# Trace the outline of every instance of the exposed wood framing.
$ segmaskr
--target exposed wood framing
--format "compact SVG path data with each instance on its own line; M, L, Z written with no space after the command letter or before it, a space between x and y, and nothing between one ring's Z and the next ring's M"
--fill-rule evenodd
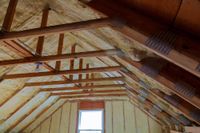
M61 55L62 53L62 51L64 43L64 34L60 34L59 37L59 42L57 51L57 55ZM55 68L58 72L60 70L61 62L62 61L56 61L56 65Z
M80 96L76 95L78 96L62 96L59 98L63 99L67 99L80 98L92 98L97 97L95 98L102 97L120 97L127 96L127 94L96 94L92 95Z
M96 94L101 93L101 94L105 93L103 94L112 93L110 94L119 93L125 93L126 91L121 89L115 90L117 89L113 89L111 90L101 90L89 91L75 92L64 92L52 93L51 95L65 96L76 95L83 95L81 94L85 95Z
M36 49L36 55L38 56L42 56L43 47L44 43L44 38L45 40L44 36L40 36L38 39L38 41ZM47 6L43 11L41 23L41 26L39 27L43 28L47 26L47 24L49 13L49 7Z
M107 85L98 85L88 86L74 87L64 87L60 88L62 87L58 88L46 88L40 90L42 91L51 91L49 92L53 91L57 91L72 90L87 89L103 88L111 88L120 87L124 87L124 84L111 84Z
M114 24L113 27L116 30L122 33L134 41L138 41L143 47L155 53L161 57L173 63L195 75L200 77L200 73L199 69L200 62L199 58L200 56L198 51L200 50L199 43L199 39L192 38L188 33L184 32L179 32L175 29L166 25L162 24L155 20L129 8L128 8L122 4L108 0L94 0L87 4L93 8L106 15L109 17L117 17L124 20L119 21L119 22ZM184 45L188 47L188 49L184 49ZM159 36L163 36L162 38L157 37ZM169 33L171 37L169 38Z
M70 70L73 70L74 68L74 59L70 59ZM74 54L76 51L76 44L74 44L71 48L71 54ZM73 80L73 74L71 75L69 75L69 79L72 80Z
M2 24L2 29L0 30L7 32L9 32L11 28L12 23L14 18L16 8L18 1L19 0L10 0L7 10L6 15L4 19L3 26Z
M79 60L79 69L83 69L83 59L81 57ZM82 80L82 74L79 74L79 75L78 79L81 80ZM79 86L82 86L80 81Z
M110 26L113 22L113 19L105 18L101 19L98 19L85 21L72 23L59 25L51 26L42 28L38 28L21 31L19 31L7 32L0 36L0 41L12 40L18 38L31 37L38 36L42 36L50 34L60 33L76 31L84 30L93 29Z
M193 105L198 108L200 109L200 98L194 94L193 96L189 97L188 97L177 91L176 86L177 82L178 81L173 79L177 77L176 76L175 74L174 76L176 77L171 78L170 77L166 75L167 76L163 76L163 74L159 73L154 77L153 77L146 75L147 76L157 82L162 84L167 87L170 91L176 94ZM120 58L120 59L125 61L129 63L131 65L136 68L140 71L142 72L141 69L143 65L144 64L138 63L140 62L135 62L128 58L123 57L125 58L118 57Z
M74 53L74 52L70 54L63 54L53 55L37 57L38 56L31 57L27 57L23 59L19 59L9 60L0 61L0 66L12 65L16 65L30 63L40 62L51 61L61 60L68 59L80 58L89 57L97 57L110 56L117 55L122 52L121 51L112 49L113 50L104 50L94 51L84 52ZM30 52L29 54L25 54L28 56L30 56ZM25 50L20 49L21 52L21 50L23 51L27 51ZM8 44L12 44L14 43L10 43ZM9 42L11 41L6 41ZM14 45L13 47L15 47Z
M86 79L89 79L89 75L90 76L88 72L86 75ZM89 64L86 64L86 69L89 69L90 65L89 67ZM90 84L86 83L85 86L88 86Z
M25 78L41 77L44 76L53 76L67 74L75 74L86 73L97 72L95 73L103 72L118 71L121 69L121 66L114 66L112 67L100 67L96 68L84 69L68 70L60 71L50 72L46 72L30 73L26 73L16 74L12 74L6 75L1 78L5 79L10 79Z
M110 81L123 81L124 79L124 77L112 77L108 78L94 78L86 79L82 79L67 81L55 81L39 82L33 82L27 83L26 82L25 87L32 86L39 86L54 85L69 84L82 83L91 82L89 83L93 82L97 82Z

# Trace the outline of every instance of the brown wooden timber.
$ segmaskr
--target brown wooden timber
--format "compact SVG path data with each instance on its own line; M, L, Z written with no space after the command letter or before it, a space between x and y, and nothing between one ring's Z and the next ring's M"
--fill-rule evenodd
M61 71L49 72L45 72L29 73L13 74L9 74L2 77L2 79L9 79L24 78L31 78L35 77L48 76L54 76L58 75L71 74L89 73L95 72L98 73L103 72L118 71L121 69L121 66L115 66L111 67L102 67L96 68L84 69L68 70Z
M57 52L57 55L61 55L62 53L62 51L64 43L64 34L60 34L59 36L59 40ZM61 62L62 61L56 61L56 63L55 70L59 71L60 70Z
M88 72L86 75L86 79L89 79L89 75L90 76ZM86 69L89 69L90 65L89 67L89 64L86 64ZM88 86L90 84L86 83L85 86Z
M73 70L74 68L74 59L70 59L70 70ZM71 54L74 54L76 50L76 44L74 44L71 48ZM72 80L73 80L73 76L74 78L73 74L71 75L69 75L69 79Z
M6 15L4 19L2 27L2 31L9 32L11 28L12 23L14 18L16 8L18 1L19 0L10 0L9 3L7 10Z
M37 56L41 56L42 54L44 42L44 36L39 36L37 45L36 50L36 54ZM49 13L49 7L47 6L43 11L41 23L41 26L39 27L43 28L47 26L48 17Z
M103 88L111 88L120 87L124 87L124 84L111 84L107 85L98 85L88 86L74 87L67 87L53 88L45 88L41 89L41 91L46 92L51 91L49 92L53 91L51 92L56 91L60 91L69 90L73 90L88 89Z
M86 79L82 79L67 81L55 81L39 82L33 82L27 83L26 82L25 87L32 86L41 86L54 85L69 84L84 83L89 82L87 83L96 82L111 81L123 81L124 79L124 77L111 77L109 78L94 78Z
M113 29L114 29L122 33L132 40L134 41L138 41L142 47L143 47L155 53L161 57L173 63L195 75L199 77L200 77L200 72L199 68L200 60L200 53L199 55L200 48L198 44L199 44L200 40L197 38L195 38L189 34L185 32L179 31L178 30L161 23L158 23L160 22L151 18L152 17L145 16L141 13L134 10L117 2L113 2L112 0L92 0L88 5L93 8L106 15L109 17L116 17L122 19L119 22L113 23ZM171 31L170 35L175 34L175 39L172 45L173 45L169 52L170 53L165 54L161 52L156 48L146 45L147 41L153 37L153 36L157 35L161 32L168 33L166 32ZM160 43L165 42L164 43L160 45L164 48L168 48L168 44L167 40L163 40L161 41L159 40ZM152 43L156 43L155 39L150 41L155 41ZM155 38L158 39L160 38Z
M109 56L116 55L120 53L122 51L112 49L110 50L104 50L94 51L84 52L65 54L51 55L47 56L43 56L37 57L38 56L31 57L27 57L23 59L18 59L8 60L0 61L0 66L15 65L30 63L41 62L50 61L61 60L75 58L92 57L96 57ZM29 53L28 55L28 53L26 55L30 56L33 54ZM7 42L9 42L8 40ZM11 44L10 42L9 44ZM23 51L25 51L24 49Z
M83 69L83 59L81 57L79 60L79 69ZM82 80L82 74L79 74L78 79L81 80ZM79 82L79 86L82 86L81 82L80 84Z
M127 91L121 89L115 90L117 89L113 89L111 90L100 90L88 91L74 92L62 92L52 93L50 94L54 96L59 95L57 96L63 95L61 96L66 95L81 95L84 94L82 95L89 94L94 94L103 93L101 94L105 93L105 94L109 93L113 94L114 93L123 93Z
M98 97L96 98L101 97L99 98L106 97L114 97L127 96L127 94L102 94L104 95L99 94L98 95L94 95L80 96L62 96L59 98L63 99L67 99L80 98L93 98Z
M41 28L29 29L30 30L19 31L7 32L0 36L0 41L11 40L18 38L30 37L41 36L42 36L50 34L60 33L69 32L85 30L91 29L95 29L103 27L106 27L111 25L112 22L113 24L113 19L105 18L101 19L98 19L85 21L72 23L58 25Z

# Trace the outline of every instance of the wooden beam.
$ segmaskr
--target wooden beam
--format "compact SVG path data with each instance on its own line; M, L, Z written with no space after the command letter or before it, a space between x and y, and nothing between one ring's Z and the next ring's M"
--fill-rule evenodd
M62 51L64 43L64 34L60 34L59 36L59 40L57 52L57 55L61 55L62 53ZM56 61L56 63L55 70L59 71L60 70L61 62L62 61Z
M99 98L108 97L120 97L127 96L127 94L102 94L104 95L100 94L98 94L96 95L81 96L62 96L59 98L64 99L68 99L81 98L94 98L97 97L95 98L101 97Z
M90 76L88 72L86 75L86 79L89 79L89 75ZM89 69L90 65L89 67L89 64L86 64L86 69ZM85 86L88 86L90 84L86 83Z
M58 25L41 28L38 28L21 31L16 31L4 33L4 34L0 36L0 41L12 40L18 38L30 37L41 36L58 33L70 32L77 31L92 29L93 29L110 26L113 21L113 19L105 18L103 19L98 19L85 21L72 23Z
M79 60L79 69L83 69L83 59L81 57ZM81 80L82 80L82 74L79 74L78 79ZM80 84L79 82L79 86L82 86L81 82Z
M122 68L119 66L114 66L112 67L102 67L96 68L84 69L68 70L61 71L49 72L45 72L29 73L13 74L4 75L2 78L3 79L10 79L25 78L41 77L44 76L54 76L58 75L71 74L89 73L96 72L96 73L105 72L118 71Z
M9 32L11 28L12 23L14 18L16 8L18 1L19 0L10 0L7 10L6 15L4 19L2 27L2 31Z
M68 59L80 58L89 57L95 57L110 56L119 54L122 51L112 49L110 50L103 50L95 51L83 52L68 54L63 54L53 55L37 57L36 56L34 57L27 57L23 59L19 59L9 60L0 61L0 66L16 65L30 63L41 62L50 61L54 61ZM29 56L31 55L29 54L28 54Z
M51 95L55 96L59 95L57 96L61 96L68 95L66 96L73 95L82 95L83 94L84 95L97 94L101 93L100 94L106 93L104 94L111 93L111 94L118 93L122 93L127 92L125 90L121 89L115 90L117 89L113 89L111 90L100 90L88 91L74 92L63 92L51 93Z
M74 59L70 59L70 70L73 70L74 68ZM74 54L76 50L76 44L74 44L71 48L71 54ZM69 75L69 79L73 80L73 75Z
M74 87L64 87L60 88L62 87L58 88L44 88L40 90L44 92L48 92L51 91L49 92L58 91L73 90L86 89L91 89L100 88L98 89L103 88L113 88L120 87L124 87L124 84L111 84L107 85L98 85L88 86Z
M92 0L88 5L109 17L117 17L121 19L117 22L113 23L113 29L122 33L130 39L134 41L138 41L141 46L153 52L161 57L195 75L200 77L200 53L199 55L200 48L199 44L200 40L189 34L183 31L178 30L163 24L156 20L152 19L152 17L145 16L140 12L134 10L134 9L127 7L127 6L117 2L113 2L112 0Z
M47 6L43 11L41 23L41 26L39 27L43 28L47 26L48 17L49 13L49 6ZM44 36L39 36L37 45L36 50L36 54L37 56L41 56L42 54L44 42Z
M84 83L89 82L89 83L93 82L97 82L110 81L123 81L124 79L124 77L112 77L108 78L94 78L86 79L82 79L67 81L55 81L39 82L33 82L27 83L26 82L25 87L32 86L32 87L35 86L41 86L54 85L69 84Z

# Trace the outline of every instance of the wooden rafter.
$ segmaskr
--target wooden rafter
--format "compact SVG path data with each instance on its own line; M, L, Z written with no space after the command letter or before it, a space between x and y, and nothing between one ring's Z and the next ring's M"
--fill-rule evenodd
M122 52L120 50L116 50L112 49L113 50L103 50L95 51L83 52L67 54L63 54L53 55L44 56L36 57L38 56L31 57L27 57L23 59L19 59L9 60L0 61L0 66L12 65L16 65L30 63L41 62L50 61L54 61L68 59L80 58L89 57L95 57L110 56L117 55ZM29 54L28 54L29 56L31 55ZM24 49L23 51L25 51Z
M124 79L124 77L111 77L109 78L94 78L86 79L82 79L67 81L55 81L39 82L33 82L27 83L26 82L25 87L32 86L39 86L54 85L69 84L84 83L89 82L87 83L96 82L111 81L123 81Z
M66 24L57 25L53 26L50 26L42 28L38 28L21 31L19 31L7 32L0 36L0 41L12 40L18 38L31 37L38 36L42 36L50 34L60 33L76 31L84 30L93 29L110 26L113 22L113 19L105 18L103 19L98 19L85 21L72 23Z
M43 72L31 73L27 73L13 74L9 74L2 77L2 79L10 79L25 78L41 77L44 76L54 76L59 75L70 74L74 74L89 73L96 72L94 73L108 72L115 71L119 71L121 68L121 66L115 66L111 67L100 67L96 68L84 69L68 70L61 71L49 72Z
M18 0L10 0L7 10L6 15L4 19L4 21L2 27L2 31L9 32L11 28L12 23L14 18L15 12L17 6Z
M154 20L150 17L144 16L143 14L133 10L122 4L115 2L111 0L92 0L88 5L93 8L109 17L117 17L123 19L112 25L114 29L122 33L132 40L137 41L141 44L141 46L155 53L161 57L173 63L195 75L200 77L200 57L199 53L200 49L199 44L199 39L191 37L191 35L187 33L182 31L181 32L173 28L158 22L157 20Z
M177 82L176 78L178 76L174 75L175 77L173 77L161 74L161 72L160 72L155 76L154 77L147 75L149 74L144 74L148 77L152 79L156 82L160 83L168 88L169 90L177 95L190 103L194 106L198 108L200 108L200 99L196 94L192 95L194 96L188 97L187 96L183 94L178 91L177 90L176 86ZM145 73L140 69L144 66L143 65L142 63L132 61L130 58L125 58L125 57L123 58L119 57L120 59L125 61L131 65L135 68L136 68L143 73ZM164 69L161 70L163 70L162 72L163 74ZM181 79L178 80L181 81ZM165 74L167 74L166 72ZM175 78L175 81L174 79Z
M49 92L58 91L72 90L73 92L73 90L88 89L95 89L106 88L104 89L109 88L124 87L125 84L111 84L107 85L98 85L88 86L74 87L67 87L53 88L44 88L40 90L42 91L47 92L51 91Z
M74 59L70 59L70 70L74 70ZM76 44L74 44L71 48L71 54L74 54L76 51ZM71 75L70 73L69 78L71 80L73 80L73 76L74 78L73 74Z

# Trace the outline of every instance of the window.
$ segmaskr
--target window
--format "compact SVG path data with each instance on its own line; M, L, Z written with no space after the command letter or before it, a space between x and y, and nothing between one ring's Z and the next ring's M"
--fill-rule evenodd
M78 125L77 130L78 128L78 133L104 133L104 102L81 102L79 106L79 116Z

